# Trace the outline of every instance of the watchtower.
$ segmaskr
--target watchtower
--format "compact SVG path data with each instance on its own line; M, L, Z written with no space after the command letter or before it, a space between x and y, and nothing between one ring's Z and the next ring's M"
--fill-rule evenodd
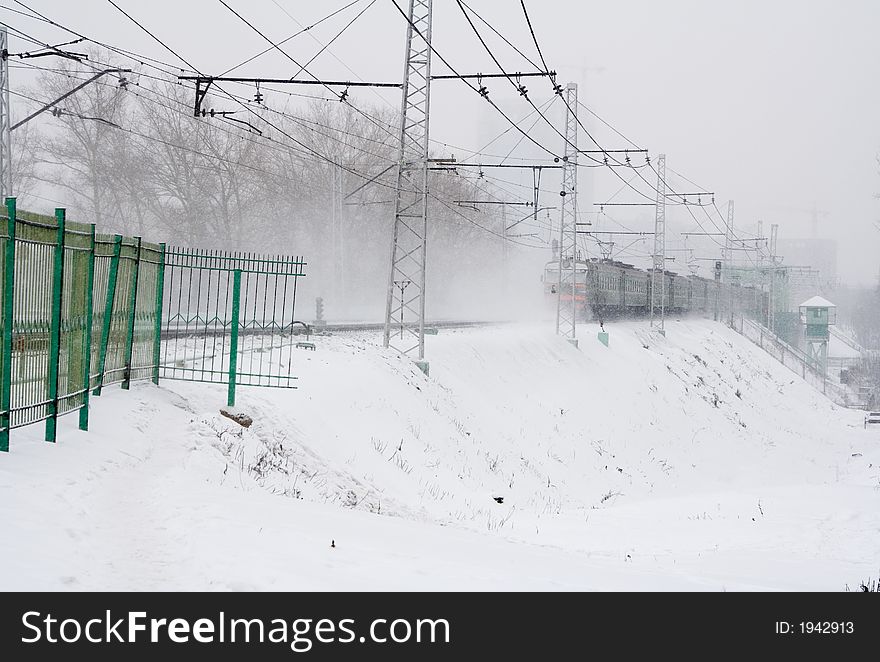
M805 328L804 336L807 354L812 363L814 368L824 374L826 369L828 344L830 336L829 326L836 324L836 305L819 296L815 296L800 304L799 309L801 321Z

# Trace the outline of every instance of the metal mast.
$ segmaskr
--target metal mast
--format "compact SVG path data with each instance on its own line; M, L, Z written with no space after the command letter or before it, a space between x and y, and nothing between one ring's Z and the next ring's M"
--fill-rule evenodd
M556 331L577 347L576 326L577 304L576 300L577 220L577 137L578 130L577 114L577 83L568 83L565 90L566 110L566 139L562 189L560 193L562 198L559 237L557 301L557 312Z
M332 238L332 260L333 268L332 281L333 303L337 311L341 311L343 307L343 301L345 297L344 286L344 274L345 270L344 257L344 225L343 220L344 216L343 193L343 173L340 167L332 166L331 234Z
M501 207L502 263L502 283L501 294L506 305L508 297L509 287L508 265L509 261L509 243L506 211L507 205L502 203Z
M425 372L428 366L424 362L425 282L428 190L427 186L428 164L429 108L431 73L432 0L410 0L405 57L395 211L391 256L391 266L387 291L384 342L385 347L393 347L404 354L416 357Z
M659 327L661 333L665 333L665 263L666 259L665 238L665 218L666 184L665 180L666 162L666 154L659 154L656 171L658 176L657 193L655 208L655 220L653 265L651 281L650 325L654 326L654 313L658 300L658 277L659 279L659 303L661 311Z
M730 200L728 204L728 211L725 232L724 263L722 286L727 288L727 314L730 326L733 324L734 311L733 310L733 291L732 287L733 275L733 233L734 211L734 201Z
M755 243L756 256L755 261L755 275L751 280L754 286L754 294L755 320L763 324L767 320L761 316L760 304L765 288L765 277L764 263L763 259L764 255L763 248L766 247L766 241L762 240L763 235L763 221L758 220L757 225L757 235L758 239Z
M8 33L6 27L0 27L0 53L2 53L2 62L0 62L0 201L12 195L12 167L11 144L11 109L10 105L8 55Z
M768 328L775 333L775 324L777 265L776 253L777 249L778 224L771 224L770 250L770 278L768 300Z

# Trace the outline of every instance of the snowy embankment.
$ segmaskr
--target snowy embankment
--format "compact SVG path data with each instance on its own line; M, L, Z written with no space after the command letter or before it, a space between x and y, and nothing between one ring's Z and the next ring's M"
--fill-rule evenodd
M843 589L878 573L880 562L880 435L862 429L862 414L836 407L751 343L717 323L693 320L668 323L666 339L648 334L646 322L614 324L608 349L597 342L593 325L584 327L579 351L541 327L514 326L448 331L427 339L431 377L378 345L376 335L343 335L317 339L318 350L294 353L301 387L295 391L241 387L238 408L255 419L247 430L220 416L225 387L177 382L140 385L128 393L112 389L93 401L92 431L81 434L70 417L64 421L57 447L41 442L39 426L14 433L11 453L0 458L0 510L4 555L1 589L662 589Z

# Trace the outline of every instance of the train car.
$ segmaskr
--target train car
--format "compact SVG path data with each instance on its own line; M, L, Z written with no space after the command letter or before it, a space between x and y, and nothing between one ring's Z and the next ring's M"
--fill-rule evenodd
M714 289L710 289L710 285L714 285L715 281L697 276L691 276L689 279L691 286L691 296L689 308L691 312L697 312L702 314L706 314L714 310Z
M671 311L677 314L681 314L691 311L691 284L687 277L676 274L671 274L672 288L670 299Z
M575 300L581 317L586 318L590 313L598 320L648 315L651 307L652 269L643 270L621 262L597 259L583 260L579 258L575 260L575 280L573 289L567 282L562 282L562 301ZM732 303L735 310L759 320L767 318L768 294L753 286L723 285L717 281L697 276L683 276L666 270L657 280L658 291L654 302L655 310L663 307L668 314L713 316L716 311L728 310ZM546 298L555 300L560 283L558 260L546 263L542 278ZM571 261L566 260L563 265L564 272L571 268Z
M573 288L569 281L568 273L572 267L571 258L565 258L562 265L563 273L560 280L559 259L546 262L542 276L545 297L555 299L561 288L561 297L563 301L570 301L573 297L579 310L586 311L587 301L588 262L579 258L574 260L575 279Z
M659 310L663 308L670 313L674 312L674 302L676 298L676 287L681 288L686 298L687 293L683 286L677 280L677 275L671 272L666 271L662 275L658 275L656 279L653 276L653 269L647 270L648 289L645 307L646 313L650 313L650 308L652 304L652 287L656 285L657 289L653 303L655 310ZM652 280L656 280L655 284Z
M590 261L588 269L588 306L595 317L601 319L640 314L644 313L648 294L647 274L633 265L611 260L594 260Z
M627 268L624 269L625 309L627 313L638 312L644 312L649 304L649 278L648 274L641 270L627 264Z
M623 303L624 297L621 292L621 275L620 268L610 261L592 260L588 266L589 306L595 316L602 320L613 311L620 309Z

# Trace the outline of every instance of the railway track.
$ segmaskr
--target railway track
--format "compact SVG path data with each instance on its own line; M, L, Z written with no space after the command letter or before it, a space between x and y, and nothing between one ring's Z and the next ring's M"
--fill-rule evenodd
M245 326L239 329L239 335L262 335L273 334L310 335L373 331L384 331L384 323L378 322L359 322L329 323L317 325L296 321L285 325L261 325L250 327ZM225 325L206 326L202 325L179 325L175 327L163 326L161 333L163 338L181 338L194 336L207 337L228 335L231 331L229 327ZM426 334L432 330L479 327L506 323L497 321L493 322L481 321L444 320L431 322L425 324Z

